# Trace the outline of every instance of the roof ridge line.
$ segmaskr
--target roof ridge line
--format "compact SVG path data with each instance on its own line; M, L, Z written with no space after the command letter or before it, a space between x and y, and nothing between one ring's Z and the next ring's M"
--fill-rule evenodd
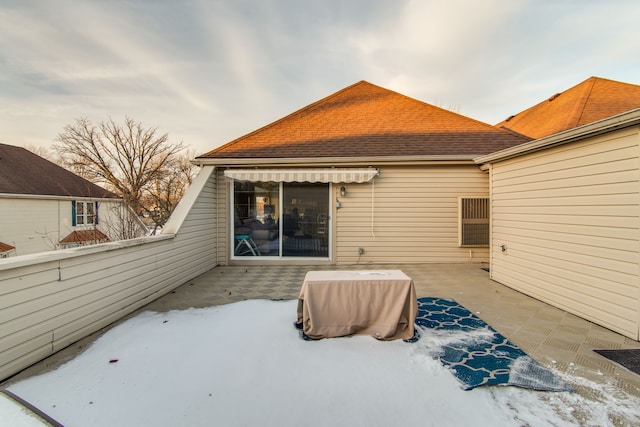
M596 84L599 79L598 77L592 76L591 78L586 80L585 82L592 80L590 87L589 86L586 96L581 100L582 104L576 119L574 123L573 122L573 127L577 127L579 124L581 119L584 114L585 110L594 88Z

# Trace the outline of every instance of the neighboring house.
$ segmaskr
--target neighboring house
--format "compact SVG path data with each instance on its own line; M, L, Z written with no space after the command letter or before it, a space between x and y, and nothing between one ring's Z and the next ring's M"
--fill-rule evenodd
M0 143L0 257L4 254L9 256L22 255L119 239L123 224L123 217L128 219L125 223L133 221L138 236L145 234L142 224L123 204L122 200L116 195L23 148Z
M15 247L4 243L0 241L0 258L5 258L9 256L15 249Z
M242 262L313 262L338 264L363 263L485 262L489 261L488 175L473 162L472 158L526 142L530 139L419 101L369 83L361 81L264 127L200 156L195 160L207 170L215 166L218 185L217 197L219 264L224 265Z

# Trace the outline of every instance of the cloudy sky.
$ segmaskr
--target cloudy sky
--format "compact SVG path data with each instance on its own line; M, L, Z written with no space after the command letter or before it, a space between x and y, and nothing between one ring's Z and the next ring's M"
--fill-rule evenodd
M64 126L83 116L97 123L111 117L121 122L125 115L168 134L172 142L183 142L200 154L245 134L362 79L491 124L594 76L640 84L640 3L636 0L249 0L0 0L0 143L49 147Z

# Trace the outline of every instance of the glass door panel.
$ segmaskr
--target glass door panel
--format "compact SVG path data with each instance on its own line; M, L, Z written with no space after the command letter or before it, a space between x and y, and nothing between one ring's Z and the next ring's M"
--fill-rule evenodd
M233 251L234 256L280 256L279 224L279 183L247 182L234 181L234 230Z
M329 184L293 183L283 183L282 198L282 255L290 257L328 257L329 251Z

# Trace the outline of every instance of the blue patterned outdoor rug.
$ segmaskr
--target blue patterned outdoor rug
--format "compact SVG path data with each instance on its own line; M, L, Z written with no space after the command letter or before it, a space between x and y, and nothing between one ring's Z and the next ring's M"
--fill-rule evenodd
M451 299L431 298L418 298L418 314L416 322L423 335L418 345L425 345L426 350L450 369L466 390L470 390L476 387L490 385L509 385L538 390L551 391L575 391L572 387L561 380L552 372L530 357L526 353L468 310ZM426 335L430 337L426 342Z

